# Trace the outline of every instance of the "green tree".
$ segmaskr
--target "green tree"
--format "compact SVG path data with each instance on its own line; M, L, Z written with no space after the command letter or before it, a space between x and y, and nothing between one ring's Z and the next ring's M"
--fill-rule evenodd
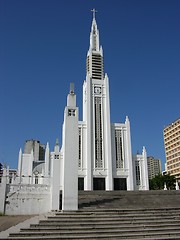
M164 180L166 183L167 189L171 189L171 190L175 189L176 180L175 176L173 176L169 174L165 175L164 176Z
M168 189L175 189L175 185L176 181L175 177L170 175L170 174L165 175L159 174L154 177L154 178L149 181L149 184L150 190L163 190L164 188L164 184L166 183L167 190Z

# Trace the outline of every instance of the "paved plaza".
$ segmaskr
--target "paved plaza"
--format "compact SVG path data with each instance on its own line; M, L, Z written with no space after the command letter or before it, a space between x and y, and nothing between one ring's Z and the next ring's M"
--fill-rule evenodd
M4 239L8 237L9 235L9 233L15 233L20 231L20 228L25 228L30 226L30 224L34 223L38 223L39 221L39 219L43 219L47 217L44 215L15 215L13 216L0 216L0 239Z

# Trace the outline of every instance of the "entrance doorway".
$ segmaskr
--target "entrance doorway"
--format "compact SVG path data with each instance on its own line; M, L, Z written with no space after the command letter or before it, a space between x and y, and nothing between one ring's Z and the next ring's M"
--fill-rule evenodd
M78 190L84 190L84 178L78 178Z
M105 178L93 178L93 190L105 190Z
M127 190L127 185L126 178L114 178L114 190Z

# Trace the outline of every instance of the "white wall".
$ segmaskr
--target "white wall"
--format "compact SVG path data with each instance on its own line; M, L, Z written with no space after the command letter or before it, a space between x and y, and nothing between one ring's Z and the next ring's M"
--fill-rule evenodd
M4 206L6 198L6 177L1 177L0 190L0 213L4 214L4 209L5 211Z
M23 215L30 214L28 215L35 214L39 214L46 213L51 210L50 209L50 187L46 185L18 185L13 184L9 185L9 191L7 195L6 201L5 214L8 215Z

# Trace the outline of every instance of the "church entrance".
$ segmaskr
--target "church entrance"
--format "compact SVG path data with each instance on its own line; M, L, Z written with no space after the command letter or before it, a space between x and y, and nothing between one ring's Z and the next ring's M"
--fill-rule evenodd
M114 178L114 190L127 190L127 185L126 178Z
M84 190L84 178L78 178L78 190Z
M105 190L105 178L93 178L93 190Z

